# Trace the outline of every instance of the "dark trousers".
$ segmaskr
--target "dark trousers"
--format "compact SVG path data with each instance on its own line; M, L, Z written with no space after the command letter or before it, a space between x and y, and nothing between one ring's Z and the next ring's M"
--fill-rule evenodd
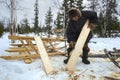
M83 54L82 58L85 59L89 58L88 57L88 53L90 50L88 46L88 44L90 40L92 37L92 32L90 32L84 46L83 47ZM68 60L70 56L70 52L75 48L73 48L69 46L69 48L67 50L68 56Z
M88 57L88 53L90 50L88 46L88 44L85 44L83 48L83 54L82 58L85 59L89 58ZM70 52L75 48L69 47L67 50L68 56L68 60L70 57Z

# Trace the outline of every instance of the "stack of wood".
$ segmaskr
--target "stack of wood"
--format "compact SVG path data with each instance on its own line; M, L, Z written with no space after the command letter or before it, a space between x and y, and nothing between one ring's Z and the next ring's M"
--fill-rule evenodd
M0 58L3 58L9 60L20 59L24 59L25 63L29 63L33 62L33 58L39 58L40 56L38 50L38 45L37 47L35 39L34 37L26 36L9 36L7 37L11 40L18 41L21 43L14 43L10 44L10 48L7 50L4 51L11 52L17 52L21 53L18 55L4 56L0 56ZM60 42L64 42L65 40L66 39L52 38L41 38L47 53L48 53L49 56L59 55L63 55L65 54L64 52L60 52L59 49L66 47L65 46L58 48L55 46L55 42L56 44Z

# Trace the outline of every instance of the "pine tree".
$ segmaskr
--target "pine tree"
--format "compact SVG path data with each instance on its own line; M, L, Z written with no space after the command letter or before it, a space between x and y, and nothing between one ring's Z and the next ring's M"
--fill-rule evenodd
M35 5L35 11L34 9L35 13L34 26L34 33L38 35L39 35L39 30L40 32L39 28L40 29L38 25L39 25L38 16L39 13L38 8L38 0L36 0Z
M25 19L24 22L24 27L25 33L30 33L30 27L27 19Z
M81 10L86 6L82 6L83 2L83 0L75 0L76 4L76 7L80 10Z
M65 16L61 16L63 15L59 13L61 12L58 12L57 17L55 24L56 25L56 29L62 29L63 27L63 20L64 22L63 17Z
M117 5L116 0L99 0L101 1L97 0L87 0L91 3L90 4L89 8L91 8L91 10L98 12L96 11L100 11L99 15L98 28L97 26L95 30L94 31L94 32L103 37L110 37L112 33L111 32L111 31L119 29L118 28L118 20L116 16L117 14L117 10L116 9ZM102 6L102 8L97 8L101 6ZM100 4L102 5L99 5Z
M105 17L105 22L104 25L105 23L104 27L105 25L106 29L105 35L108 37L111 37L111 31L115 28L116 24L114 23L118 23L118 19L117 19L116 15L118 15L116 8L117 6L116 0L103 0L104 5L102 6L105 6L105 14L104 19Z
M18 33L21 34L22 34L21 28L19 24L18 25Z
M52 33L52 27L53 19L53 15L51 9L51 7L49 7L49 9L46 14L45 25L45 29L48 34L48 36L49 38Z
M20 30L21 29L20 31L22 34L27 33L27 34L31 32L31 29L28 22L27 18L23 19L23 22L21 24Z
M94 11L98 11L96 10L100 8L98 8L99 6L99 1L101 0L86 0L90 2L90 4L89 8Z
M63 31L64 29L63 30L64 26L64 18L63 14L62 14L59 12L58 12L56 20L54 23L56 26L54 30L55 34L59 37L62 35L64 35Z
M104 35L106 31L106 26L105 28L104 23L105 21L104 16L102 12L100 12L99 17L99 21L94 33L97 33L99 37L104 37L106 35Z

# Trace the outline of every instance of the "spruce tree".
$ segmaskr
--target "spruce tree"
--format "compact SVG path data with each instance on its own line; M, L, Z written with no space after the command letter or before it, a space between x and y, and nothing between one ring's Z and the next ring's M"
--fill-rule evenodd
M25 34L23 33L27 33L27 34L31 32L30 26L28 22L28 19L26 18L24 19L22 20L24 21L22 21L20 29L21 29L20 32L20 33Z
M63 20L64 22L63 17L65 17L61 14L60 13L60 12L58 12L55 24L56 25L56 29L62 29L63 27L63 22L64 24Z
M51 7L49 7L49 10L47 12L45 18L46 16L45 23L45 29L48 35L49 38L52 33L52 27L53 19L53 15L51 9Z
M25 33L30 33L30 27L27 19L25 19L24 22L24 27Z
M99 16L98 27L95 27L97 28L93 31L95 32L99 35L103 37L110 37L112 33L110 32L113 31L114 31L120 28L118 28L119 24L118 26L118 20L116 16L117 14L118 16L116 8L117 6L116 0L99 0L101 1L97 0L87 0L91 3L90 4L89 8L92 8L90 9L97 12L100 11ZM102 6L102 8L99 7ZM100 4L102 5L99 5Z
M75 0L76 4L76 7L80 10L81 10L86 6L82 6L83 2L83 0Z
M90 4L89 8L94 11L98 11L96 10L100 8L98 8L99 6L99 1L101 0L86 0L90 2L89 6Z
M38 25L39 25L38 16L39 13L38 8L38 0L36 0L35 5L35 11L34 9L35 13L34 26L34 33L38 35L39 35L39 30L40 32L39 28L40 29Z
M106 31L106 28L104 24L105 21L104 16L102 12L100 12L99 17L99 19L97 27L95 29L95 33L97 33L99 37L104 37L106 35L104 35Z
M104 5L103 5L105 8L105 14L104 19L105 17L105 23L104 23L106 28L106 32L105 33L106 37L111 37L111 33L112 35L111 31L115 30L115 27L118 26L114 23L118 23L118 19L117 19L116 15L118 15L116 8L117 6L116 0L103 0Z

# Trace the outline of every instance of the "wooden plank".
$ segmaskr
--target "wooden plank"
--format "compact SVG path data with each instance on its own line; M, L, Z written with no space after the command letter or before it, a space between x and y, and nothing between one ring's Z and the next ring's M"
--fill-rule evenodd
M89 22L89 20L87 20L84 26L83 27L83 28L79 36L74 49L71 53L71 56L69 60L67 65L66 66L67 70L73 72L75 68L75 66L79 57L82 53L82 49L84 45L90 31L90 28L88 28Z
M40 37L36 36L34 38L36 42L37 48L38 46L38 51L41 57L42 62L44 66L45 70L46 73L49 74L54 72L54 70L51 64L47 53L43 43Z

